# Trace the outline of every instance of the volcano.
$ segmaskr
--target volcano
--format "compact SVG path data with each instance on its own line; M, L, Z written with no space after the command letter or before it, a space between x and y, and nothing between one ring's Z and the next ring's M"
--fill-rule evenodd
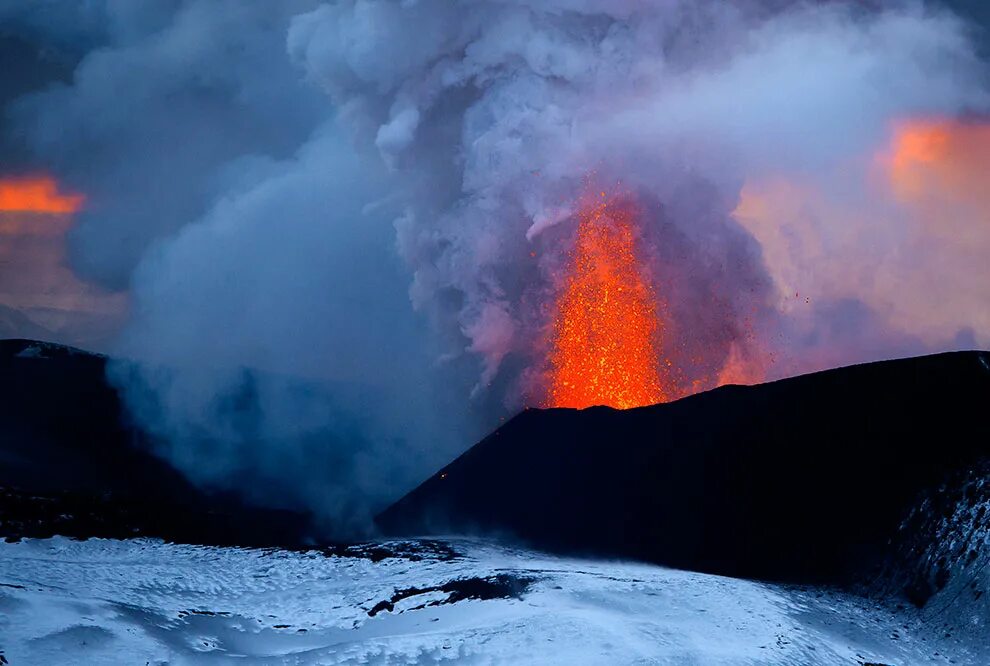
M252 506L231 493L213 492L196 487L156 453L150 436L129 421L116 388L106 380L107 357L60 345L23 339L0 340L0 538L49 537L53 535L114 538L153 537L183 543L219 545L300 545L310 528L308 514Z
M601 200L582 203L575 246L569 258L571 265L553 322L547 393L543 406L581 408L596 405L630 408L667 401L669 396L660 370L662 327L657 311L658 297L648 275L644 274L636 245L636 229L639 213L633 202L610 199L601 191Z
M550 551L643 560L691 570L782 581L844 583L866 578L886 564L900 525L921 500L953 476L967 472L990 457L990 422L984 417L990 396L990 353L958 352L853 366L750 387L727 386L669 403L623 411L608 408L527 410L505 424L378 516L378 524L389 535L465 534L496 535Z
M377 524L386 536L483 535L570 555L618 557L706 572L779 581L841 584L863 581L878 573L921 603L946 582L930 553L938 543L952 543L948 558L966 568L986 548L963 537L988 526L988 515L974 514L990 464L990 424L984 416L990 395L990 352L958 352L836 369L757 386L727 386L669 403L624 410L601 407L525 410L377 516ZM184 543L297 546L313 537L308 515L253 506L232 495L197 488L157 455L149 435L130 424L116 391L105 379L106 358L61 346L23 340L0 341L0 460L0 536L157 537Z
M475 539L414 539L314 548L300 544L299 515L254 507L198 489L149 451L148 435L130 426L105 372L106 358L59 346L20 340L0 343L0 535L15 543L0 543L0 605L10 617L0 655L12 663L61 663L69 653L74 663L154 663L240 658L273 662L298 654L302 664L330 661L478 658L508 663L730 663L847 663L935 663L984 664L987 645L990 492L985 408L990 388L990 353L959 353L846 368L755 387L727 387L654 407L526 410L379 516L381 526L391 533L488 533L504 543ZM686 568L788 580L842 581L877 574L876 602L841 588L746 581L637 563L567 558L516 548L512 537L553 551L665 562ZM221 544L294 546L289 549L216 547ZM51 535L108 538L74 540Z

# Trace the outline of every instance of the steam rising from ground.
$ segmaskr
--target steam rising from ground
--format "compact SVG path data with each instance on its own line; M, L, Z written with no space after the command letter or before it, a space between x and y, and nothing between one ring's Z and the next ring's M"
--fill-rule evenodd
M118 350L141 365L118 365L115 374L139 420L160 436L163 453L202 484L243 489L262 501L313 507L337 526L355 526L497 420L542 391L548 316L575 228L575 207L588 183L633 192L642 211L641 243L664 302L666 350L682 394L730 380L754 381L836 364L953 347L990 345L983 246L988 240L986 194L970 185L990 151L983 140L951 142L934 167L925 162L917 186L900 184L896 156L906 122L918 119L950 127L983 127L978 115L990 109L986 66L977 56L968 25L943 9L906 0L871 9L860 3L570 0L238 3L195 0L136 4L105 1L72 8L17 2L0 15L71 60L72 79L8 103L11 132L31 156L88 197L70 240L78 273L107 287L130 290L133 307Z

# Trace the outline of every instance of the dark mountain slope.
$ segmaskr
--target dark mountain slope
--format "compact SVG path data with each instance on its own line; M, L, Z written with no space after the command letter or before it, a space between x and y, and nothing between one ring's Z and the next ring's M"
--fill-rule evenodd
M585 410L528 410L507 423L380 515L377 523L388 534L490 533L510 535L534 546L572 553L630 557L716 573L792 581L845 582L875 572L890 552L888 543L923 493L990 456L990 353L962 352L849 367L752 387L729 386L671 403L627 411L596 408Z
M296 545L303 540L309 518L300 514L251 507L231 495L210 494L195 487L167 463L151 454L144 433L128 425L116 391L105 379L106 358L59 345L25 340L1 340L0 345L0 537L67 535L83 537L153 536L180 542L249 545Z

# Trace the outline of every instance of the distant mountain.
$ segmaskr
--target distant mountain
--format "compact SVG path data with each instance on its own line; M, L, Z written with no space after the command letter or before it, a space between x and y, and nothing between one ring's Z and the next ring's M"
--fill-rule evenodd
M22 309L22 313L32 321L49 332L46 336L25 335L11 336L23 338L42 339L88 349L106 349L119 330L121 319L119 315L100 311L93 311L44 307L29 307Z
M105 379L106 357L55 344L17 339L0 341L0 537L45 536L109 537L152 536L179 542L224 545L299 545L307 537L308 515L253 507L231 495L208 493L190 484L180 473L152 453L146 435L128 423L115 389Z
M28 338L44 340L51 340L54 336L52 331L36 323L20 310L0 304L0 339L7 338Z
M120 324L119 316L101 312L43 307L26 307L16 308L0 304L0 339L24 339L39 340L94 349L106 348L117 332Z
M605 408L528 410L504 425L380 515L377 522L388 535L490 534L555 551L640 559L693 570L785 581L843 583L868 581L882 572L894 584L913 589L916 603L923 603L945 583L925 558L933 541L956 529L968 532L990 523L990 504L963 529L939 518L956 510L963 481L974 484L990 455L990 353L962 352L849 367L751 387L729 386L667 404L626 411ZM957 554L957 560L984 558L990 545L978 542ZM948 485L956 500L933 502Z

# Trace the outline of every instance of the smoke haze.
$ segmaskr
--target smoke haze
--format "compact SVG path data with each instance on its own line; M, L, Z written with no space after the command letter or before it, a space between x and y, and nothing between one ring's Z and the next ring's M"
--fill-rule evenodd
M91 3L13 2L0 7L0 47L18 56L20 81L1 90L6 174L44 170L87 199L64 235L72 278L110 299L124 324L107 345L122 361L111 370L135 418L157 436L161 453L200 485L240 490L261 503L312 508L341 534L362 530L371 515L512 412L541 400L549 312L575 232L575 205L590 190L634 199L641 211L640 238L667 331L664 350L679 396L730 381L759 381L840 364L961 347L990 347L989 202L980 181L990 152L990 87L980 26L967 14L936 3L585 0L433 0L252 3L196 0L137 3L105 0Z

